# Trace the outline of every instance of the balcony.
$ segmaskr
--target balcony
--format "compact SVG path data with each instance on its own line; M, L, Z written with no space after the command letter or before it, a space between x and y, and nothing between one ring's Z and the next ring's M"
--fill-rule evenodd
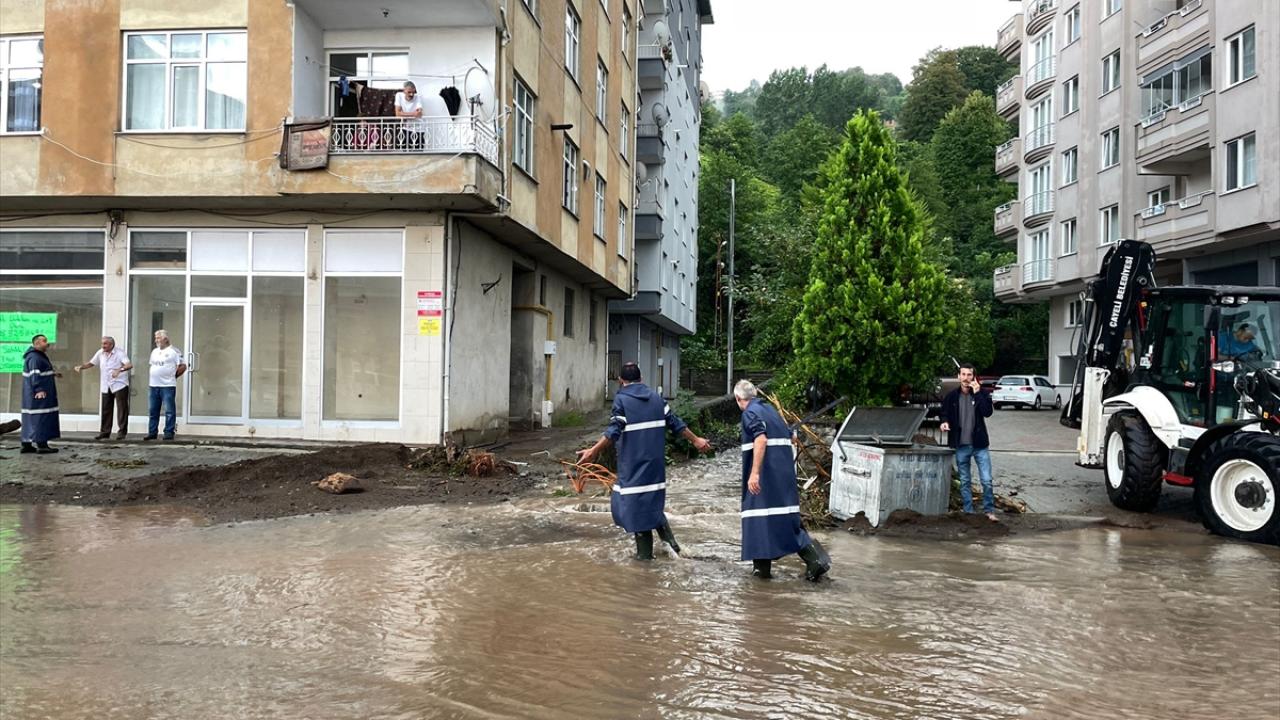
M648 165L662 165L665 160L665 144L662 133L661 127L656 124L646 123L639 123L637 127L636 154L637 160Z
M1135 218L1136 238L1150 243L1160 257L1180 254L1213 242L1216 236L1216 196L1211 190L1146 209Z
M1052 150L1055 140L1054 123L1048 123L1042 126L1034 128L1025 135L1023 143L1023 158L1025 163L1031 163L1049 154Z
M1192 0L1184 6L1164 16L1147 27L1137 35L1137 69L1140 76L1150 70L1175 60L1183 54L1211 41L1210 12L1203 0Z
M1022 285L1023 289L1029 289L1033 286L1044 286L1054 283L1056 264L1055 259L1051 258L1030 260L1022 265Z
M1207 158L1212 137L1212 120L1215 115L1216 96L1211 90L1204 94L1187 100L1158 114L1148 117L1136 126L1135 159L1145 172L1163 174L1167 171L1178 171L1179 167L1169 167L1163 164L1179 165ZM1167 174L1182 174L1180 171Z
M994 233L998 238L1016 234L1022 218L1022 203L1011 201L996 208L994 212Z
M666 76L667 64L673 61L674 55L671 45L645 44L640 44L637 50L637 83L642 90L659 90L663 88Z
M1019 115L1021 99L1023 95L1023 77L1019 75L1008 79L996 89L996 109L999 115L1006 119L1011 119Z
M1008 265L994 269L993 277L994 294L997 300L1008 302L1015 300L1020 290L1019 276L1016 272L1017 265Z
M1025 85L1024 96L1029 99L1036 97L1052 87L1056 74L1056 56L1050 56L1039 61L1030 67L1025 74Z
M1008 61L1017 61L1025 34L1024 30L1025 16L1020 13L1011 18L999 30L997 36L996 51Z
M1050 219L1055 209L1055 202L1054 191L1050 190L1029 195L1022 203L1023 223L1029 227L1043 224Z
M1017 173L1019 166L1018 161L1022 154L1022 139L1015 137L997 147L995 151L995 171L997 175L1003 178Z
M347 118L334 118L331 123L329 155L448 155L471 154L479 155L496 167L498 163L498 140L493 127L475 118L446 117L427 117L415 120L391 117Z
M1027 7L1025 14L1025 31L1027 35L1033 35L1048 25L1055 17L1059 4L1058 0L1039 0Z

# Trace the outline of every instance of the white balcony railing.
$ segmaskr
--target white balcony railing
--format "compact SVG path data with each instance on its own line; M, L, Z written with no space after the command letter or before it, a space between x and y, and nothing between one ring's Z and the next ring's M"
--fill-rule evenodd
M1142 31L1141 36L1145 39L1159 32L1169 25L1170 21L1176 16L1181 17L1185 17L1202 6L1204 0L1192 0L1180 8L1171 12L1160 18L1148 26Z
M671 62L674 60L674 52L671 45L646 44L638 45L637 53L638 59L656 59Z
M1024 218L1031 218L1035 216L1053 212L1055 208L1055 204L1054 191L1050 190L1029 195L1024 201L1023 212L1024 210Z
M999 85L996 89L996 96L999 97L1013 87L1018 78L1017 74Z
M1056 56L1051 56L1043 59L1034 64L1027 70L1026 77L1026 82L1028 88L1036 84L1054 77L1056 73Z
M1052 258L1045 258L1043 259L1037 259L1026 262L1023 266L1023 285L1048 282L1053 281L1055 265Z
M498 162L498 142L494 128L473 117L439 117L409 118L388 117L366 118L333 118L329 151L331 155L442 154L454 155L467 153L478 154L496 166Z
M1054 123L1048 123L1035 128L1028 132L1024 140L1024 153L1029 153L1036 150L1054 144Z
M1027 24L1031 24L1043 15L1053 12L1058 7L1058 0L1037 0L1028 7L1026 11L1026 20Z

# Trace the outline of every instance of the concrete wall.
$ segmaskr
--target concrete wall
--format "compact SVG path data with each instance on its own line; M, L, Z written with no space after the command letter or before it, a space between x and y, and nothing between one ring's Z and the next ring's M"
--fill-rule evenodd
M450 252L449 306L453 313L451 324L446 328L449 338L449 434L456 436L467 430L489 435L506 431L510 406L510 388L512 333L512 260L510 251L464 221L459 221Z
M326 114L328 72L326 64L323 28L301 7L294 4L293 27L293 62L291 115L298 117L318 117Z

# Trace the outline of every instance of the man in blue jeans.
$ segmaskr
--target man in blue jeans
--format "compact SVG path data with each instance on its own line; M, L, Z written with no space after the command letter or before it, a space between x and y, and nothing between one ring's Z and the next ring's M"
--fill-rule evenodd
M984 511L989 521L996 522L991 462L989 451L989 435L984 421L994 413L990 394L982 392L980 383L976 380L973 365L965 363L959 369L960 387L948 394L943 400L941 429L948 433L948 445L956 451L956 461L960 476L961 494L964 513L973 513L970 459L976 461L982 486Z
M149 408L148 433L142 440L148 441L157 439L161 406L163 405L165 413L164 440L173 440L176 430L176 388L177 378L183 375L187 368L180 351L171 346L168 332L162 329L156 331L154 335L155 348L150 355Z

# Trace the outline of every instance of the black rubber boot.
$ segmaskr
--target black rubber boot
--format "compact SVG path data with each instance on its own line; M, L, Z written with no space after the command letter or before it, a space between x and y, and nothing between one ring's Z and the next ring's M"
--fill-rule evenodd
M763 579L769 579L772 577L771 572L771 566L772 560L766 559L757 559L753 561L753 576Z
M810 544L799 551L799 555L806 565L806 579L813 582L819 581L830 569L830 559L825 550L816 540L812 540Z
M59 452L58 449L50 447L47 443L38 443L36 452L39 454L54 454Z
M670 546L672 550L676 555L680 555L681 549L673 534L669 524L663 524L656 529L659 537Z
M35 445L29 442L21 442L21 448L20 453L26 454L31 453L36 453L37 451Z
M654 560L653 549L653 538L652 531L643 531L645 532L635 533L635 538L637 551L636 560Z

